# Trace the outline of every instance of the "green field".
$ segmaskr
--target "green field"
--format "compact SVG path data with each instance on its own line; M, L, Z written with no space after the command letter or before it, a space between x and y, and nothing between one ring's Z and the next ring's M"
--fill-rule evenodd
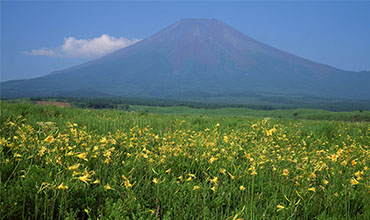
M28 103L13 103L1 102L0 177L0 218L7 219L203 219L370 219L370 137L369 112L333 112L299 109L267 111L225 108L211 110L193 109L186 107L164 107L130 106L129 111L115 110L97 110L48 106L38 106Z
M315 109L303 109L275 110L257 110L245 108L222 108L212 109L192 108L184 106L173 106L167 107L134 105L129 107L130 111L142 112L146 112L160 114L174 114L186 116L187 115L198 115L221 116L235 116L258 117L287 118L315 120L326 120L349 121L365 121L370 122L370 111L339 112L335 112L323 110Z

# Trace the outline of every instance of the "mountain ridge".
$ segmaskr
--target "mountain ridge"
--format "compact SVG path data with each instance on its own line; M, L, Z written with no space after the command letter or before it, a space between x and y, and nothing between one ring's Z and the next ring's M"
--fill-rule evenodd
M370 99L370 92L366 85L370 83L370 73L345 71L328 65L319 63L285 52L253 39L239 31L216 19L183 19L134 44L94 60L62 70L53 72L45 76L27 80L8 81L1 84L1 92L3 97L16 96L47 96L56 92L61 94L81 90L93 90L99 93L117 96L169 97L183 96L187 93L208 93L214 95L221 95L237 93L244 94L251 92L285 93L289 94L298 93L302 94L365 99Z

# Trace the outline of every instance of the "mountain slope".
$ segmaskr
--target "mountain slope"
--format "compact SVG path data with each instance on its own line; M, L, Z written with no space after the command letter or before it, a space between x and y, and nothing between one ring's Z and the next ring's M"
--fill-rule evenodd
M35 79L10 81L1 84L2 97L44 96L86 93L122 96L133 96L179 98L183 97L196 96L200 94L219 95L246 95L251 92L258 93L299 94L365 99L370 99L370 74L366 72L355 72L343 71L332 67L307 60L274 48L250 38L242 33L219 21L212 19L184 19L145 39L135 44L98 59Z

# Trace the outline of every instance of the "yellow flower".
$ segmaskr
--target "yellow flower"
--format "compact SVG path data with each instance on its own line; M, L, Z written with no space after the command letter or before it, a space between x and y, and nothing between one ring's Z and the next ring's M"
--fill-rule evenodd
M133 186L134 185L130 183L129 180L126 180L124 184L126 188L128 188Z
M310 187L312 188L308 188L308 191L316 192L316 191L315 187Z
M51 135L50 134L47 138L46 137L44 141L47 143L53 143L55 140L53 136Z
M219 177L215 177L209 181L215 184L217 184L218 178Z
M325 178L323 181L323 185L324 183L325 185L329 183Z
M213 157L212 157L209 159L209 163L211 163L211 164L218 159Z
M309 176L311 179L315 179L316 178L316 174L312 172Z
M222 168L220 168L220 173L225 174L226 170Z
M91 181L90 176L88 173L83 176L78 177L79 180L84 182L87 183L89 182L87 181Z
M252 170L251 175L257 175L257 174L256 170Z
M201 188L197 185L193 187L193 190L197 190Z
M351 161L352 166L356 165L358 163L354 160Z
M165 172L169 174L171 172L171 168L170 168L165 171Z
M88 209L84 209L84 210L88 215L89 211Z
M75 156L77 156L77 157L86 161L88 161L86 158L87 154L86 151L85 153L81 153Z
M228 172L228 176L229 175L231 179L235 179L235 175L234 177L231 173Z
M112 190L113 188L107 183L104 188L106 189L104 190Z
M217 188L218 187L214 186L210 189L215 192Z
M68 166L68 170L69 170L73 171L78 169L80 165L79 162L78 164L70 166L69 168Z
M353 177L350 181L352 185L357 185L360 183L354 178Z
M107 143L107 141L106 137L104 137L98 142L101 143Z
M336 161L338 157L336 154L333 154L331 157L332 162L333 161Z
M190 173L191 174L188 174L190 177L195 178L197 177L195 175Z
M158 182L158 179L156 178L155 178L151 181L155 184L159 183Z
M284 209L285 209L285 207L279 204L280 205L277 205L278 210L276 211L280 211Z
M62 190L67 189L68 189L68 186L64 185L63 181L57 188Z
M100 180L98 179L97 179L92 183L95 184L100 184Z
M239 187L240 191L244 191L245 189L246 188L242 185Z
M336 191L334 194L335 197L338 197L339 195Z
M361 176L362 172L361 174L361 171L359 171L353 174L357 177Z
M47 149L47 148L43 146L39 153L40 156L42 156Z
M284 169L282 175L287 176L289 175L289 170L288 169Z

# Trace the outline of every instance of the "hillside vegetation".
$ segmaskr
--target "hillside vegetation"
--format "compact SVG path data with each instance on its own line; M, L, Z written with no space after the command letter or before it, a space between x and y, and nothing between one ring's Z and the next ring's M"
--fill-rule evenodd
M291 118L267 118L257 112L245 117L228 114L228 109L214 110L220 113L202 115L156 114L140 111L96 110L35 105L27 103L11 103L1 102L0 177L0 217L6 219L198 219L370 219L370 127L368 122L352 122L321 120L296 120L305 110L298 110L298 115ZM156 108L163 112L165 108Z

